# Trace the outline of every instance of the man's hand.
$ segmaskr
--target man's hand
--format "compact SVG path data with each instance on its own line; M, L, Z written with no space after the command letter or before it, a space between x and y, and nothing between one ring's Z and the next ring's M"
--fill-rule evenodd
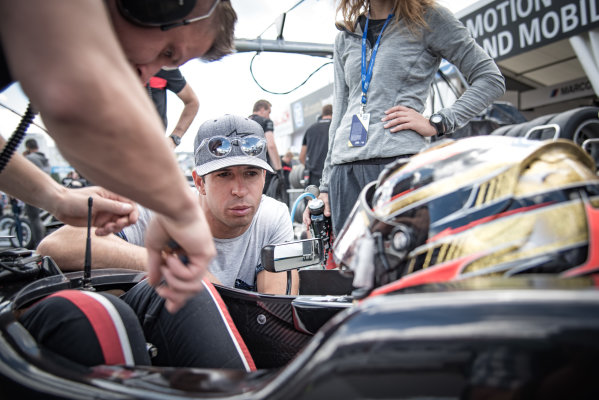
M165 306L169 312L174 313L184 306L187 300L202 290L202 279L208 270L209 263L216 254L212 236L203 212L198 204L194 209L185 211L185 217L175 221L162 215L156 215L149 224L146 235L145 244L148 254L148 261L149 283L156 288L157 293L166 300ZM168 245L173 239L180 247L180 251L187 259L186 265L177 257L177 250L173 251ZM160 284L163 279L166 285Z
M318 197L318 198L322 200L324 204L324 212L323 212L326 217L330 217L331 215L330 207L329 202L329 198L328 193L323 193L322 191ZM303 222L306 227L308 231L311 224L311 218L310 216L309 207L306 206L302 218L303 218Z
M66 224L77 226L86 226L88 213L88 199L91 195L93 199L92 216L92 225L96 227L96 235L106 235L114 232L118 232L127 226L136 222L139 214L136 204L127 198L118 195L98 186L73 189L65 189L60 191L59 195L55 197L53 206L49 207L48 211L57 218Z

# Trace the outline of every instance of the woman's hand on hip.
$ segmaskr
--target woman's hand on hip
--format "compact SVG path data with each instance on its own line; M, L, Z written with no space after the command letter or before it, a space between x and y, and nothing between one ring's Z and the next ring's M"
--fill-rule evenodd
M384 126L385 129L390 129L391 134L404 130L411 130L416 132L425 137L433 136L437 133L435 128L430 123L428 119L416 111L410 108L398 105L385 111L385 116L380 120L387 123Z

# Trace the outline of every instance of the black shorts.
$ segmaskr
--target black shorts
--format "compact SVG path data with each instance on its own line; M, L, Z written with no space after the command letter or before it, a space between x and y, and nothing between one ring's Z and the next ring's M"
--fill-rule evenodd
M177 367L218 368L239 369L251 372L257 368L223 301L216 289L210 282L204 281L204 290L189 300L186 305L175 314L170 314L164 306L164 301L146 281L142 281L119 298L110 294L76 290L64 290L44 298L23 314L20 321L40 345L70 360L86 366L103 365L155 365ZM147 349L150 345L156 351L151 360Z
M114 295L80 290L63 290L45 298L33 306L22 315L20 321L40 345L68 359L86 366L104 365L150 365L150 360L146 347L146 342L135 313L126 303Z

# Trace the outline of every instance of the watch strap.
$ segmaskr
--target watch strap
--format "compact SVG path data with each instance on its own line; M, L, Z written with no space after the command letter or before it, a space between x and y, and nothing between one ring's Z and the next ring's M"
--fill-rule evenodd
M176 135L172 134L169 137L171 138L175 145L176 146L178 146L181 142L181 137L180 137Z
M438 113L436 113L430 116L429 120L430 124L435 128L437 132L437 136L441 137L442 136L447 132L447 128L445 118L442 114ZM433 121L437 119L440 121Z

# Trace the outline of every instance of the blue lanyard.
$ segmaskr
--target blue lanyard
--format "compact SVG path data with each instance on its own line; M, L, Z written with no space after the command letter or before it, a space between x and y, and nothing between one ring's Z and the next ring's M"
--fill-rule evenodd
M370 82L372 78L372 73L375 59L378 49L383 32L394 14L389 14L379 34L375 44L373 48L368 68L366 71L366 55L367 35L367 31L369 22L369 18L367 15L365 26L363 33L362 42L361 74L362 92L362 97L361 101L364 108L367 100L366 94L369 88Z

